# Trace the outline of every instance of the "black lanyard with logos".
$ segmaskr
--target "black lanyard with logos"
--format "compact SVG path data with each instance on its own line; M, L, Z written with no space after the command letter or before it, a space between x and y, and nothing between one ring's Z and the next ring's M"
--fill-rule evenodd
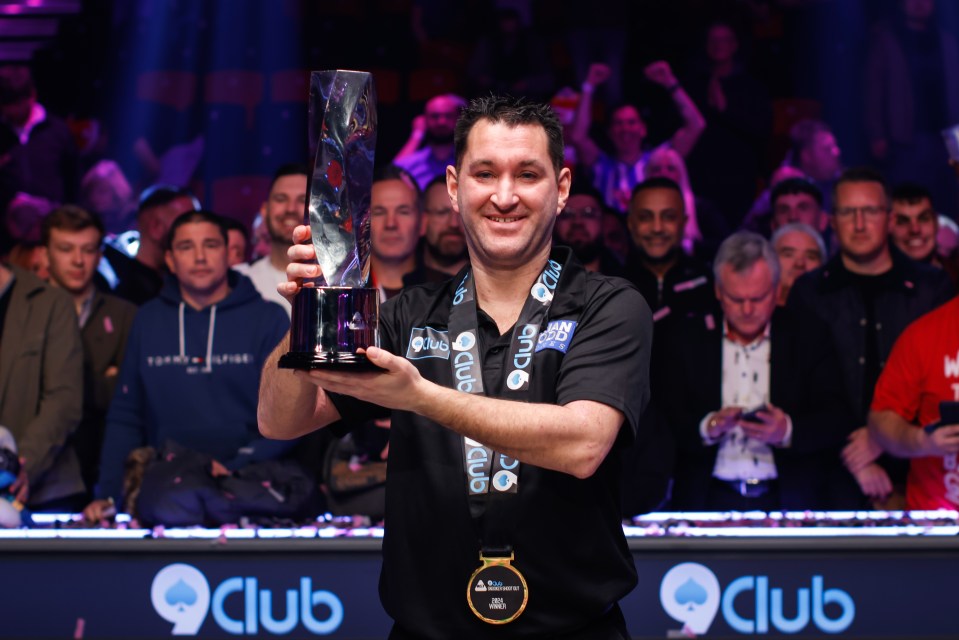
M467 598L470 608L480 619L492 624L503 624L515 620L525 609L528 597L525 579L510 563L514 558L511 542L517 519L520 462L471 439L463 437L464 473L471 515L479 533L481 548L480 556L481 566L474 573L467 586ZM535 347L565 265L550 258L544 269L534 283L512 332L507 364L506 388L503 392L504 399L529 402ZM463 392L485 395L478 332L477 305L473 275L469 269L455 291L449 318L451 349L450 364L455 388Z

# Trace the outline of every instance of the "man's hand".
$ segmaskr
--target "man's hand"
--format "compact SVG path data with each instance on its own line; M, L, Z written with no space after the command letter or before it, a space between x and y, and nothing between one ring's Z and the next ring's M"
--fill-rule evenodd
M98 523L108 518L112 517L116 514L116 510L113 500L99 499L91 502L83 511L84 519L90 523Z
M670 65L665 61L655 61L647 66L644 70L646 77L651 81L667 89L679 84L671 69Z
M212 460L210 468L210 475L214 478L223 477L232 475L232 472L223 465L223 464L216 460Z
M924 453L929 456L941 456L950 455L959 452L959 425L948 425L939 428L928 434L923 432L925 441L923 449Z
M10 494L14 496L14 499L20 503L25 505L29 497L29 482L25 468L26 460L20 457L20 469L17 477L9 487Z
M880 445L870 436L868 428L864 426L852 432L848 437L848 443L842 451L842 458L845 465L850 472L854 474L876 460L883 453Z
M411 127L411 137L415 137L418 139L422 139L426 132L426 118L425 114L419 114L413 119Z
M382 418L374 420L375 426L379 428L386 429L391 429L391 418ZM384 461L388 460L389 448L389 441L380 453L380 459Z
M739 418L742 414L742 407L725 407L720 410L713 413L707 421L706 428L706 434L709 440L716 441L736 425Z
M277 291L291 303L296 294L302 286L312 286L310 282L304 285L304 279L312 279L322 276L322 271L316 261L316 254L313 246L310 227L306 225L299 225L294 228L292 238L293 244L287 251L290 261L287 266L287 282L282 282L277 285Z
M863 494L871 498L882 500L889 496L892 492L893 488L890 478L884 469L876 463L871 463L866 465L857 471L852 472Z
M611 71L610 67L602 63L592 63L589 68L584 82L595 87L600 85L608 80L611 75Z
M371 347L365 351L370 362L384 370L383 372L347 372L328 370L294 371L295 375L305 377L326 391L346 395L390 409L404 410L421 413L420 404L423 399L422 389L431 383L422 378L417 369L404 358L393 355L381 348Z
M758 421L738 420L739 425L747 436L770 445L777 445L782 443L786 436L788 424L786 414L780 409L767 403L767 409L756 413Z

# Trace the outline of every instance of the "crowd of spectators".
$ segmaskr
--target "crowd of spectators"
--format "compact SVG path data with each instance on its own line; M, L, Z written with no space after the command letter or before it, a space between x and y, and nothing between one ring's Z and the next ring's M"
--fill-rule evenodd
M939 419L938 401L959 401L959 358L954 333L956 279L959 269L956 223L940 211L955 211L959 197L939 131L959 122L959 49L953 36L934 25L932 0L902 0L898 22L878 26L865 76L872 167L844 168L835 133L825 121L806 118L791 124L788 151L770 167L766 160L772 128L769 96L739 60L740 38L731 22L717 21L705 31L706 64L683 76L661 59L645 66L645 80L672 105L675 130L650 144L645 109L619 101L629 84L615 58L616 38L606 43L614 55L578 63L580 86L556 88L542 49L515 11L504 11L476 47L469 69L475 90L512 92L550 99L565 128L566 161L574 173L573 188L555 227L555 242L570 246L586 268L622 278L640 290L655 315L651 401L636 441L624 452L623 515L649 510L914 508L959 507L955 485L959 428L918 429ZM16 505L35 511L81 511L96 524L122 508L149 524L222 524L245 518L302 519L324 510L382 518L390 420L370 421L337 441L322 433L288 443L265 441L257 432L256 399L260 368L289 326L290 307L274 286L283 279L293 227L302 222L311 175L305 158L278 167L258 214L263 235L209 211L185 188L154 184L137 195L115 162L102 159L80 175L76 149L63 122L42 107L26 66L0 67L0 194L4 259L0 264L0 421L15 441L22 468L7 492ZM447 166L454 165L453 126L467 97L443 93L426 101L401 149L382 161L371 189L371 284L385 301L405 287L450 279L467 264L466 239L446 189ZM613 24L582 25L584 43L593 31L616 33ZM934 371L944 357L945 376L929 381ZM923 332L943 332L938 343Z

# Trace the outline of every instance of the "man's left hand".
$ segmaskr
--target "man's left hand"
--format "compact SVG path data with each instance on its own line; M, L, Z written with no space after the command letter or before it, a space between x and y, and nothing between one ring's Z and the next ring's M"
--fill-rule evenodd
M842 458L845 465L850 472L855 474L866 466L875 461L882 453L881 447L870 435L867 427L862 427L852 432L848 437L848 443L842 451Z
M645 75L649 80L666 88L670 88L677 84L677 80L671 69L669 62L662 61L656 61L648 65L644 70Z
M768 403L766 410L757 412L756 416L759 421L739 420L739 424L745 434L750 437L770 445L777 445L782 443L786 436L788 423L786 414L780 409Z
M371 363L385 370L381 372L350 372L326 370L296 371L295 375L305 375L311 377L312 381L326 391L349 396L387 408L401 410L416 411L421 395L422 384L430 384L421 377L418 370L404 358L393 355L381 348L371 347L365 351Z

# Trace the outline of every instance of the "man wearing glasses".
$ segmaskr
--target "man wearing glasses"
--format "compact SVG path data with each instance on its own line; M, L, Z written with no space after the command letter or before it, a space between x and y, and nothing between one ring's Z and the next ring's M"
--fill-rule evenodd
M833 190L834 213L832 225L840 252L822 267L797 279L789 298L788 305L805 308L819 315L830 327L842 366L847 396L860 425L865 425L874 387L897 337L910 322L948 300L952 295L951 283L943 271L915 262L890 250L888 239L890 220L889 197L882 176L871 169L853 167L841 175ZM883 460L877 463L881 450L864 426L852 432L842 460L856 480L863 495L875 506L895 508L902 503L888 503L889 498L903 495L898 491L905 483L905 465ZM862 496L849 495L850 500L862 502ZM850 504L850 508L866 505Z
M554 240L556 244L569 246L587 270L610 276L623 276L623 267L609 250L605 248L603 234L603 223L604 211L600 203L600 196L592 187L581 183L573 183L567 204L557 219L554 229Z
M424 214L421 219L421 248L422 254L416 269L405 276L403 280L405 286L430 282L443 282L459 272L468 260L467 248L460 218L453 210L446 188L446 179L444 174L435 178L428 183L424 192Z

